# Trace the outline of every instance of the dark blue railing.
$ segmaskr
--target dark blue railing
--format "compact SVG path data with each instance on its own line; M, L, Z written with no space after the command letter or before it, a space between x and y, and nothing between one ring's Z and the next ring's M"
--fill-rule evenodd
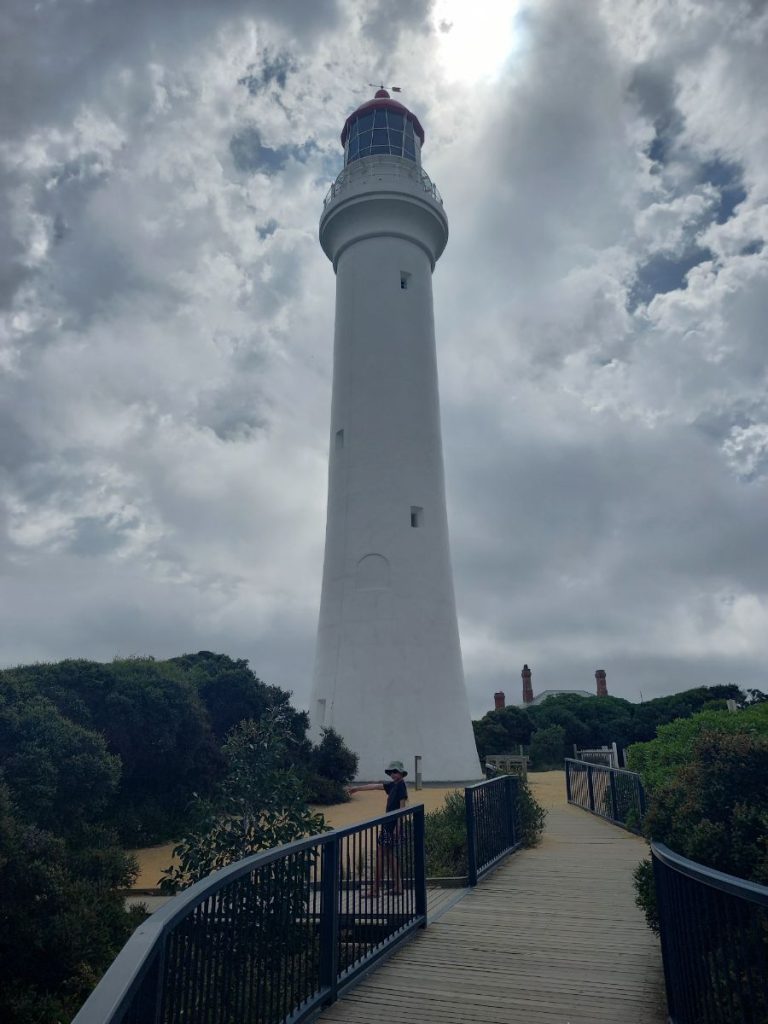
M177 895L136 930L75 1018L72 1024L227 1024L231 1021L257 1021L261 1024L294 1024L333 1000L360 972L426 922L426 886L423 806L418 805L357 825L301 840L245 859L218 871Z
M589 811L629 830L639 834L646 808L644 788L639 774L622 769L613 768L568 758L565 762L566 788L568 802Z
M766 1024L768 1020L768 888L703 866L676 854L661 843L652 843L651 847L670 1024Z
M471 887L504 857L521 846L521 833L519 809L519 777L507 775L465 788L468 876L468 882Z

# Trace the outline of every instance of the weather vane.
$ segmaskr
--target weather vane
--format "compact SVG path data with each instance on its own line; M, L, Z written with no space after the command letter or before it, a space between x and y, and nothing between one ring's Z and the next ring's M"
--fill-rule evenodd
M370 88L385 90L393 92L401 92L403 88L396 86L386 87L383 83L377 86L375 83L368 83Z

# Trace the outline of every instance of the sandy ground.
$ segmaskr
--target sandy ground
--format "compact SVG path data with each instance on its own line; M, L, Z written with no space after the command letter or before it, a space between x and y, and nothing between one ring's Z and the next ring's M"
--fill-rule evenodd
M323 814L328 824L335 828L356 824L379 816L385 812L386 796L383 791L367 791L354 794L348 803L323 807L313 807L314 810ZM144 890L157 888L163 870L172 864L174 842L146 848L128 851L136 858L139 865L139 874L133 888ZM426 788L417 792L411 785L409 791L409 805L424 804L426 810L433 810L441 806L446 794L453 791L453 788Z
M328 823L335 828L359 823L384 814L386 798L383 791L367 791L354 794L348 803L313 809L323 813ZM144 890L157 888L163 869L171 865L174 842L143 849L130 851L137 859L140 871L133 888ZM557 807L566 805L564 774L561 770L548 772L529 773L529 779L534 797L545 807ZM430 787L417 791L409 785L409 805L423 804L428 812L441 806L447 793L454 791L453 787L446 788Z

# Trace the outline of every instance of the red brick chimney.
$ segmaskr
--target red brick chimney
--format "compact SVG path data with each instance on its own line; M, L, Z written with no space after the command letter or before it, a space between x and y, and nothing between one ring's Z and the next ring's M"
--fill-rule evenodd
M502 690L494 693L494 710L501 710L505 708L505 694Z
M599 697L604 697L608 696L606 676L606 673L604 669L599 669L595 671L596 687L596 695Z
M523 704L528 704L532 703L534 698L531 680L532 674L530 669L527 664L524 664L521 674L523 682Z

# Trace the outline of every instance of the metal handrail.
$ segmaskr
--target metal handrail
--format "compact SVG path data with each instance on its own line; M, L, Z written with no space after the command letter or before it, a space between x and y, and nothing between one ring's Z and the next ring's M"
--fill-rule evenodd
M768 958L768 887L710 868L677 854L662 843L652 842L651 847L656 902L670 1024L763 1024L768 1018L768 981L766 977Z
M411 819L413 826L412 849L408 854L413 886L412 912L406 921L398 920L392 936L383 941L387 948L414 929L426 925L426 875L424 849L424 810L422 804L390 812L375 819L301 839L248 857L215 872L184 890L155 912L134 932L73 1020L72 1024L117 1024L133 1013L132 1000L138 995L149 972L156 968L158 986L163 984L163 962L166 940L201 907L219 893L277 863L294 862L304 854L312 858L320 854L325 862L332 865L332 879L324 878L315 869L314 884L319 887L322 881L324 910L320 909L320 916L335 907L335 933L327 935L327 944L338 944L338 906L341 901L342 880L339 875L340 849L365 833L378 837L388 824L401 819ZM336 997L341 979L347 980L383 952L383 947L352 969L336 966L335 976L302 1007L301 1017L320 1002ZM160 1000L160 993L149 1000L154 1003ZM333 858L325 858L325 852L334 852ZM329 882L336 887L331 893L327 888ZM366 837L366 854L370 850ZM347 879L347 888L354 888Z
M733 896L753 902L768 908L768 887L706 866L677 854L663 843L651 841L651 852L660 862L692 880L706 885Z
M506 856L519 848L522 844L519 810L519 794L520 778L515 775L504 775L471 785L464 788L467 838L467 861L468 883L470 887L476 886L479 879L494 867Z
M400 170L404 169L408 172L407 176L419 182L425 191L437 202L443 205L443 200L436 186L427 173L418 165L399 157L380 155L376 155L362 158L350 166L343 168L328 190L323 202L324 210L335 197L343 191L353 178L363 177L371 170L371 161L397 161L396 165Z
M638 773L570 758L565 758L566 791L568 803L578 806L639 835L646 808L645 793L641 777ZM596 786L596 777L601 781ZM586 779L586 791L583 783Z

